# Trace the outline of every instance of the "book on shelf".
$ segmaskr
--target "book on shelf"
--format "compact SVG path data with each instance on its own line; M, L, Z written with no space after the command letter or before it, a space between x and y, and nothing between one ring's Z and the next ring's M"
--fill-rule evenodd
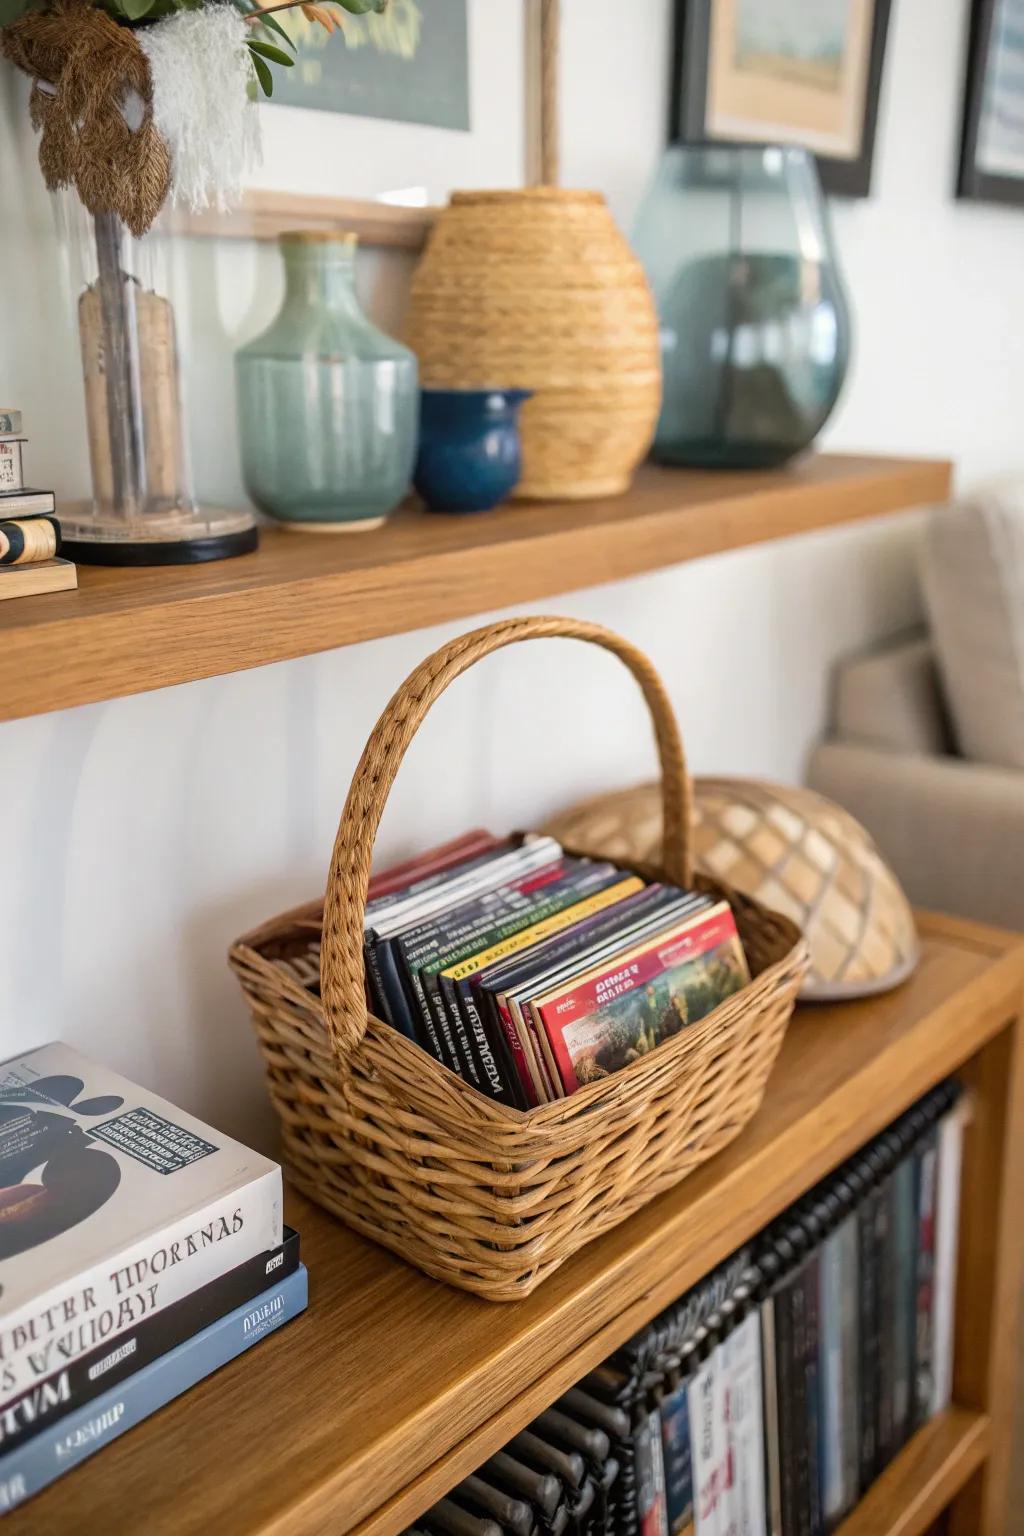
M60 557L25 564L3 566L0 570L0 601L78 589L77 567L72 561Z
M0 1065L0 1257L4 1267L0 1300L0 1406L130 1328L283 1241L281 1168L151 1093L58 1042Z
M54 1425L223 1317L257 1298L271 1285L286 1279L299 1268L299 1236L294 1230L286 1227L282 1243L251 1258L162 1310L148 1316L126 1330L107 1338L69 1365L60 1360L49 1376L32 1383L0 1410L0 1458Z
M0 1064L0 1258L4 1267L0 1297L0 1510L13 1507L290 1318L306 1305L306 1282L297 1233L282 1228L281 1168L143 1088L58 1042Z
M194 1334L96 1398L43 1431L0 1460L0 1513L14 1508L226 1364L299 1315L307 1306L308 1292L306 1270L300 1263L292 1274Z
M0 518L7 520L42 515L54 515L56 508L54 492L31 487L14 487L6 488L0 485Z

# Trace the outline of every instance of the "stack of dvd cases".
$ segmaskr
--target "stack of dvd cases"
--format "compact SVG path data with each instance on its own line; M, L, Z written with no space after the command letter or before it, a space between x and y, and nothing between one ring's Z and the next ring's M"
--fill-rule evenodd
M962 1128L958 1088L952 1081L938 1087L728 1261L654 1319L509 1448L528 1440L534 1476L544 1467L538 1444L568 1414L602 1432L617 1476L603 1502L595 1499L578 1529L606 1536L824 1536L848 1513L918 1427L949 1404ZM431 1536L523 1536L556 1528L545 1515L515 1526L473 1500L464 1483L447 1500L477 1518L492 1518L495 1529L448 1524L432 1510L420 1525ZM562 1492L569 1527L571 1495Z

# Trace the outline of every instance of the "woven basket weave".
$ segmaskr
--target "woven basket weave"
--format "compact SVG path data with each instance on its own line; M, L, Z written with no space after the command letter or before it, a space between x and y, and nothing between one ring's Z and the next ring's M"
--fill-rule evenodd
M514 497L552 499L594 498L623 493L652 440L661 400L661 375L656 312L644 272L614 221L601 194L545 187L505 192L456 192L437 218L413 280L404 338L418 355L422 385L440 388L522 388L534 391L520 417L523 469Z
M399 764L431 704L470 664L506 645L533 637L567 637L592 642L618 655L638 680L653 718L662 774L662 805L669 855L663 874L678 885L692 883L688 844L690 788L676 722L659 677L647 659L625 640L594 625L572 620L532 617L499 622L446 645L415 670L392 698L366 745L341 816L322 911L321 1000L286 963L321 932L321 907L315 903L270 922L234 945L229 957L247 995L268 1072L270 1094L282 1122L284 1159L297 1186L350 1225L433 1276L493 1300L522 1298L576 1250L629 1215L729 1143L756 1111L780 1046L805 966L806 951L794 923L707 881L697 884L730 896L753 977L751 985L629 1067L560 1101L523 1112L492 1102L366 1009L362 925L375 834Z

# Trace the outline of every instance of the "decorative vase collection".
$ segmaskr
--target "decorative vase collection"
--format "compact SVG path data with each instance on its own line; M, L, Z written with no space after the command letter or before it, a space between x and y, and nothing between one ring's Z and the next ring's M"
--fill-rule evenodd
M809 445L835 405L849 359L849 320L813 156L799 149L757 145L672 145L641 208L636 241L652 286L598 193L543 187L498 192L456 192L438 215L413 279L405 337L420 363L420 440L413 485L429 509L454 512L486 510L504 499L588 500L623 493L647 449L666 464L760 468L780 464ZM285 238L289 293L273 327L238 356L245 479L256 505L295 526L373 526L402 498L412 455L415 374L401 365L404 349L382 337L359 312L348 276L344 298L328 298L322 274L310 289L310 252L331 247L311 244L301 259Z
M660 317L665 392L653 447L654 457L665 463L717 467L764 467L779 464L806 448L820 431L836 402L847 368L850 325L814 157L798 147L715 144L673 144L666 153L640 210L635 241L651 280Z
M236 370L244 478L255 506L294 528L347 530L377 527L414 483L430 509L485 510L505 497L559 501L618 496L647 452L673 464L762 466L780 463L811 443L835 404L847 365L849 323L813 156L795 148L708 143L672 145L642 206L635 257L599 193L539 185L519 190L455 192L436 218L413 279L404 345L373 326L355 298L353 236L304 232L280 237L286 272L285 300L269 329L238 352ZM184 430L178 326L149 230L166 202L225 207L237 199L260 146L250 87L272 93L272 69L295 61L266 35L268 27L290 41L259 0L76 0L10 0L0 26L0 50L33 80L29 113L40 134L39 160L48 187L65 191L65 243L84 373L93 505L64 515L68 550L79 559L132 563L203 560L252 549L258 536L250 513L200 511L192 494ZM557 179L556 103L557 7L550 5L542 35L541 175ZM331 31L338 22L319 6L284 0L273 11L296 5ZM339 0L348 11L383 10L388 0Z

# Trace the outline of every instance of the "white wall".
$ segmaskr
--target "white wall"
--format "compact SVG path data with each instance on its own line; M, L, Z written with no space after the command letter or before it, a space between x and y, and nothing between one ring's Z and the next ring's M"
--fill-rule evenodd
M0 797L7 829L0 859L0 930L8 937L0 981L0 1056L60 1035L235 1131L261 1138L270 1133L255 1049L224 951L242 929L320 888L343 792L375 714L403 675L455 625L161 692L0 726ZM1024 382L1024 212L953 203L951 194L963 60L965 0L898 0L891 34L872 200L835 208L835 223L858 326L852 378L827 438L832 445L955 455L965 482L1021 466L1017 415ZM914 515L716 558L544 604L617 627L649 650L670 682L696 769L756 772L794 780L824 718L829 667L836 656L915 620ZM408 761L380 839L389 857L483 821L498 828L531 822L576 796L650 773L651 747L636 699L611 659L568 646L523 648L494 659L440 704ZM0 396L29 413L33 474L67 494L82 490L79 393L57 293L57 261L47 207L20 114L20 83L0 81L3 324L0 328ZM669 0L564 0L564 180L605 187L620 218L628 222L661 143ZM192 250L202 336L195 440L199 490L210 499L240 495L230 392L230 344L257 329L275 302L272 257L205 247ZM402 259L393 257L363 272L375 307L392 322L401 308Z

